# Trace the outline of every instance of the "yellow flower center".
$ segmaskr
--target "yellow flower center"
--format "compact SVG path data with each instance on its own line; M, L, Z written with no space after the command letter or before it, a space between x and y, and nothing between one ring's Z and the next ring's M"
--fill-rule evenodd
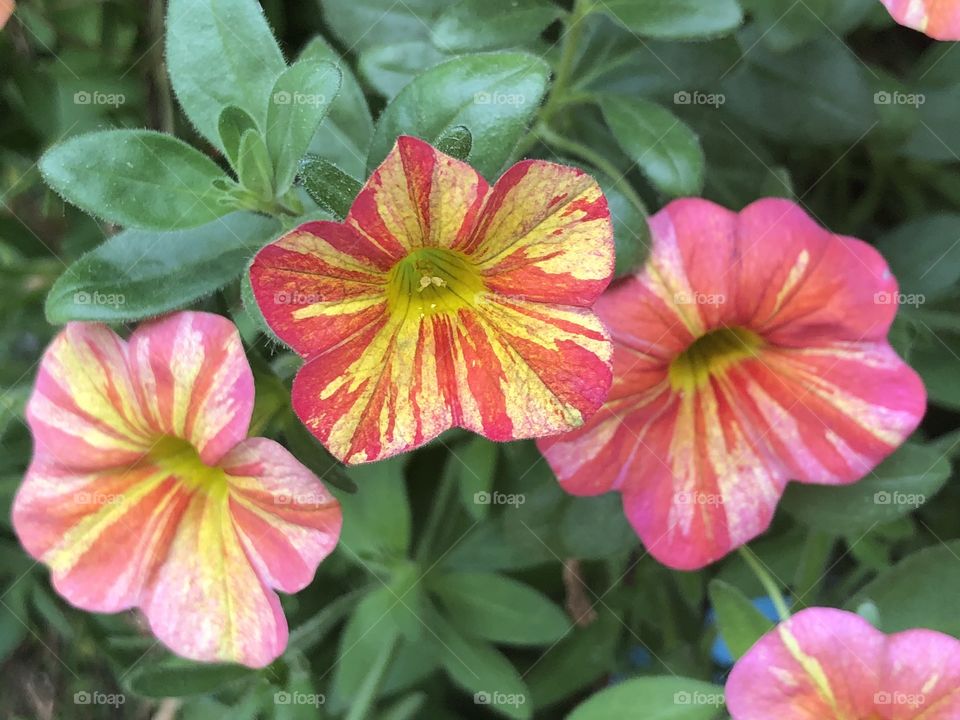
M164 436L154 446L149 454L149 460L164 472L181 480L188 489L204 491L210 493L221 493L227 491L227 482L226 475L221 468L207 465L203 462L194 446L188 441L171 436Z
M480 300L485 287L480 275L470 260L460 252L444 248L425 247L413 250L390 270L388 280L388 303L394 312L417 312L422 317L442 313L454 313L463 308L475 306Z
M733 327L714 330L697 339L669 365L669 379L674 391L693 391L706 385L711 377L721 374L738 361L755 356L763 343L762 337L751 331L743 328Z

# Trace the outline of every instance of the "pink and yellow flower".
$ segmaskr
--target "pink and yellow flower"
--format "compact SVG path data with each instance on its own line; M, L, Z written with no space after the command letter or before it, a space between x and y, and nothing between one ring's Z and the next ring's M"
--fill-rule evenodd
M287 625L275 589L294 593L309 584L318 565L335 547L341 526L341 508L315 476L275 441L247 437L254 399L253 377L234 325L220 316L198 312L182 312L140 325L126 342L104 325L71 322L55 339L43 357L26 415L35 443L34 457L13 505L14 529L28 552L50 568L53 586L76 607L95 612L115 612L139 606L157 637L179 655L202 661L235 661L254 667L269 664L287 645Z
M881 0L895 20L901 24L920 31L937 40L952 41L960 40L960 0Z
M915 629L887 636L853 613L827 608L811 608L798 613L759 640L735 665L726 685L727 706L733 720L933 720L955 720L960 717L960 641L936 631Z
M896 282L878 251L861 241L831 234L812 221L799 206L784 200L761 200L738 214L703 200L676 200L651 219L653 249L645 269L612 287L596 304L597 313L609 328L614 342L614 383L607 404L582 428L539 444L565 489L579 496L621 491L626 514L650 552L663 563L682 570L703 567L766 530L788 479L821 484L844 484L861 478L914 431L925 410L925 391L917 375L898 358L885 339L899 300Z
M307 360L293 384L292 405L305 424L337 457L349 463L374 461L417 447L456 425L498 440L543 436L578 426L601 405L611 384L611 342L590 307L609 282L613 271L612 227L606 201L595 181L579 170L543 161L523 161L510 168L491 189L471 166L447 156L417 138L403 136L360 192L344 222L306 223L260 251L251 267L251 282L258 305L274 333Z

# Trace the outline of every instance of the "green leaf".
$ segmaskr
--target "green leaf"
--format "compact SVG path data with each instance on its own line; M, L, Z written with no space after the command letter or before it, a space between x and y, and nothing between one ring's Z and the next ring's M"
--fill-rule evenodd
M332 601L309 619L289 631L289 648L306 652L324 640L329 633L356 605L361 598L362 589L344 594Z
M370 48L361 54L358 64L358 73L375 90L389 99L393 98L416 77L426 70L449 58L427 40L409 40Z
M845 45L834 38L823 38L786 53L776 53L761 46L752 48L750 38L745 38L746 47L750 48L738 65L730 72L721 88L726 101L724 108L749 125L780 141L801 144L849 144L863 137L878 120L877 109L863 63L851 53Z
M753 646L758 639L772 629L775 624L763 615L739 589L719 579L714 579L709 584L709 594L712 605L717 615L717 626L733 657L738 660Z
M432 27L432 40L437 47L451 53L513 47L536 39L545 28L562 14L560 7L547 0L462 0L454 3L438 17Z
M423 715L419 714L427 698L426 694L422 692L416 692L405 696L383 711L377 716L377 720L415 720Z
M151 698L182 697L213 692L236 682L256 678L257 672L241 665L225 664L210 664L198 663L174 657L170 657L155 663L145 661L135 667L125 679L125 684L136 694Z
M315 155L308 155L300 165L300 178L307 193L319 206L341 219L345 218L352 204L362 187L359 182L328 161Z
M443 132L438 138L436 142L436 149L459 160L466 161L472 148L473 138L468 128L458 125Z
M582 559L604 558L635 547L638 541L636 534L623 512L623 501L618 493L608 493L594 497L572 497L565 498L566 507L562 511L558 527L564 546L570 554Z
M604 12L630 30L642 36L672 39L702 38L730 33L743 23L743 13L736 0L606 0L596 5L598 10Z
M960 368L960 334L953 332L935 332L922 327L925 333L910 349L910 364L920 375L926 388L930 402L951 409L960 410L960 384L957 379ZM910 317L917 317L912 312Z
M48 294L45 307L48 321L58 325L73 320L112 322L140 320L186 306L222 287L240 275L251 256L279 230L276 220L241 211L196 228L170 232L127 230L117 234L70 266L56 281Z
M786 51L823 35L826 31L839 38L847 34L863 21L875 5L875 0L805 0L801 3L794 0L739 0L750 14L752 22L762 31L763 42L769 47L777 51Z
M564 636L571 628L571 623L563 612L544 595L524 584L503 575L492 573L452 573L441 576L431 586L455 624L464 632L492 642L520 645L544 645L555 642Z
M374 168L384 159L399 134L412 134L434 143L445 131L458 125L469 127L473 135L473 164L486 178L495 179L509 158L546 91L549 68L542 60L529 54L505 52L462 56L433 67L417 77L397 95L381 115L368 156L368 169Z
M394 0L321 0L324 19L345 46L357 48L361 52L373 47L396 43L398 38L428 40L431 25L435 17L449 6L449 0L405 0L401 3Z
M166 230L192 227L206 223L230 212L230 207L217 201L223 194L214 188L213 181L227 177L211 159L174 137L144 130L109 130L75 137L48 150L39 161L39 167L48 184L68 201L91 214L120 225Z
M669 111L646 100L604 94L598 99L605 119L618 143L633 161L637 163L654 186L668 197L698 195L704 183L705 159L698 138L689 127Z
M0 662L4 661L17 649L28 633L28 607L27 600L33 588L33 580L29 578L23 578L6 588L3 595L3 603L0 607Z
M258 130L248 130L243 133L241 140L237 172L241 185L260 199L265 200L272 199L275 195L273 184L273 171L270 155L263 137Z
M960 214L943 213L912 219L881 237L877 242L877 247L887 260L899 284L901 293L906 296L913 295L919 300L921 296L926 301L947 295L951 290L955 290L960 279Z
M626 196L614 180L605 174L591 170L606 197L614 227L615 249L615 278L621 278L641 268L647 259L652 242L647 218L630 198Z
M208 140L222 149L218 129L219 116L223 109L231 104L247 111L261 127L265 127L268 96L276 78L285 68L283 56L267 24L259 3L254 0L171 0L168 4L166 30L166 59L172 85L183 110L194 125Z
M359 489L354 495L339 496L344 518L341 544L358 554L380 557L405 558L409 549L411 538L411 517L403 471L404 461L401 457L370 464L347 467L346 473Z
M568 697L614 671L617 664L616 652L621 634L626 632L626 628L612 612L600 606L598 618L586 627L577 627L561 641L547 650L543 657L531 668L526 676L536 708L545 707Z
M246 111L234 106L226 106L218 118L218 132L224 152L230 164L235 170L239 167L240 147L243 134L248 130L258 130L256 121Z
M339 68L342 76L341 88L330 107L329 112L311 141L309 151L325 158L355 177L364 176L366 155L374 130L374 126L363 91L347 64L330 46L322 36L317 36L305 47L298 59L331 62Z
M493 486L498 454L498 449L496 444L481 437L475 437L453 452L448 462L451 466L463 505L470 515L478 521L487 516L490 507L489 494Z
M326 697L321 693L316 692L310 666L305 656L300 651L292 651L285 656L285 663L288 668L287 677L284 686L285 690L274 694L273 698L275 710L271 720L315 720L318 716L319 706L325 703Z
M444 617L434 610L428 617L429 625L434 631L443 668L453 682L468 692L474 694L474 703L486 705L508 717L523 720L531 719L533 710L528 689L514 666L499 652L486 642L467 638L451 625Z
M893 567L883 572L856 594L846 605L847 609L856 610L862 603L871 602L880 610L880 629L890 634L914 628L928 628L960 637L960 614L956 610L956 599L960 594L960 541L953 540L947 543L931 546L910 555Z
M32 390L30 384L25 383L9 387L0 387L0 440L17 420L23 420L25 407Z
M399 629L390 614L399 603L387 587L379 587L371 592L358 603L341 636L333 680L334 691L340 700L349 700L361 685L368 669L379 653L381 647L394 644L399 636Z
M566 720L622 720L636 713L638 708L643 708L643 720L712 720L718 716L723 705L723 688L707 683L680 677L659 676L629 680L599 692L574 709Z
M274 167L273 185L276 195L284 194L291 186L300 160L306 152L313 137L340 88L341 76L339 69L328 61L300 60L283 72L277 79L271 94L267 113L266 138L267 148Z
M839 535L862 532L878 524L889 522L916 509L931 499L942 487L950 475L950 464L937 449L908 442L857 483L840 487L790 484L781 503L784 509L811 527Z

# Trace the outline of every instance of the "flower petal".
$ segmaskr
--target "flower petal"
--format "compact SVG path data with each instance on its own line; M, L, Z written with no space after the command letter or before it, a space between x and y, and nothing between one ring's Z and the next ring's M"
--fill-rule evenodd
M773 343L795 346L808 346L824 339L858 341L885 340L897 308L896 297L898 286L886 262L875 248L857 239L834 235L821 227L795 203L780 199L764 199L756 202L741 211L738 228L738 261L734 266L736 281L735 311L727 317L727 324L746 324Z
M733 720L830 720L875 717L875 694L879 691L880 671L883 662L885 637L856 614L825 608L811 608L798 613L759 640L733 668L726 686L727 705Z
M530 301L591 306L612 278L614 261L613 229L606 200L595 180L579 169L538 160L527 160L512 166L498 181L489 196L476 231L461 244L455 242L454 247L464 252L476 262L490 291L508 296L518 296Z
M955 0L881 0L898 23L920 31L935 39L949 41L960 40L960 3Z
M250 438L237 446L223 458L222 465L231 487L230 505L234 522L247 555L259 574L269 586L290 593L296 592L309 585L319 563L332 552L337 543L342 523L342 516L339 504L311 471L298 462L285 448L274 441L262 438Z
M369 325L386 312L386 273L394 262L385 252L350 227L334 222L315 222L303 225L262 249L255 258L250 270L251 284L257 303L267 322L276 335L305 358L320 355Z
M758 428L766 428L762 438L770 453L782 461L791 479L820 484L848 483L860 479L892 452L916 429L925 413L926 395L921 379L886 343L853 343L839 342L805 348L765 347L756 359L729 368L729 382L739 387L740 403L751 424Z
M253 667L263 667L281 654L286 645L288 629L277 597L257 574L246 555L243 542L232 521L228 493L195 492L183 513L165 559L144 595L141 606L154 634L177 654L190 659L209 662L237 662Z
M107 327L99 324L70 323L54 340L43 356L32 396L28 404L26 417L35 441L35 458L81 471L133 463L149 446L150 431L140 409L128 369L123 341Z
M913 629L890 636L887 644L886 659L879 684L881 696L876 704L894 707L878 707L878 711L888 711L890 720L951 720L960 716L960 641L946 634L923 629Z
M326 354L306 364L293 382L292 405L300 418L338 458L350 463L374 461L411 449L456 424L499 440L551 434L577 425L600 406L610 385L609 344L602 325L590 311L492 299L479 310L461 310L454 316L432 315L421 318L384 316Z
M165 555L172 533L188 499L179 482L148 461L131 466L90 473L33 463L16 497L13 510L14 527L22 544L30 554L50 567L53 584L59 593L77 607L94 612L114 612L136 606L142 590Z
M373 173L355 200L345 221L381 248L395 261L401 259L412 247L459 247L472 231L488 190L487 182L469 165L439 152L427 143L415 137L400 136L385 160Z
M253 377L235 326L222 316L202 312L179 312L139 326L131 336L128 345L128 355L138 398L149 425L154 432L186 439L194 446L206 464L215 465L228 450L246 437L254 403Z

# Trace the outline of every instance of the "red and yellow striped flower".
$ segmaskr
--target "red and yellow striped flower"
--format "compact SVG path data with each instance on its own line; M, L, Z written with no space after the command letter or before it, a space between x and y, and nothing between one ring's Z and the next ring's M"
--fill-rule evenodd
M359 194L344 222L306 223L260 251L251 267L251 283L259 307L274 333L307 360L293 383L292 406L306 425L337 457L349 463L375 461L419 446L450 427L461 426L497 440L544 436L578 426L602 404L611 383L611 344L602 325L589 308L611 280L613 268L612 227L606 201L595 181L577 169L542 161L523 161L509 169L492 188L471 166L442 154L420 139L402 137Z
M285 649L288 629L275 589L294 593L309 584L317 566L335 547L341 526L341 508L316 477L280 445L264 438L246 438L254 401L253 377L234 325L218 315L185 311L139 326L126 343L106 326L71 322L45 352L26 415L35 443L34 457L13 505L14 529L28 552L50 568L54 588L73 605L93 612L115 612L139 606L157 637L179 655L202 661L235 661L251 666L265 666Z
M937 720L955 720L960 717L960 641L942 633L917 628L886 636L856 614L828 608L810 608L798 613L759 640L735 665L726 684L726 701L732 720Z
M878 251L861 241L831 234L812 221L799 206L784 200L761 200L738 214L703 200L690 199L673 202L650 220L654 243L646 268L610 289L596 304L597 313L609 328L614 342L614 383L607 404L582 428L539 444L565 489L578 496L621 491L627 516L650 552L662 562L679 569L701 568L766 530L788 479L823 484L854 483L901 443L917 426L925 410L925 391L917 375L901 361L885 340L899 300L896 282Z
M952 41L960 40L960 0L881 0L896 21L901 24L920 31L937 40Z

